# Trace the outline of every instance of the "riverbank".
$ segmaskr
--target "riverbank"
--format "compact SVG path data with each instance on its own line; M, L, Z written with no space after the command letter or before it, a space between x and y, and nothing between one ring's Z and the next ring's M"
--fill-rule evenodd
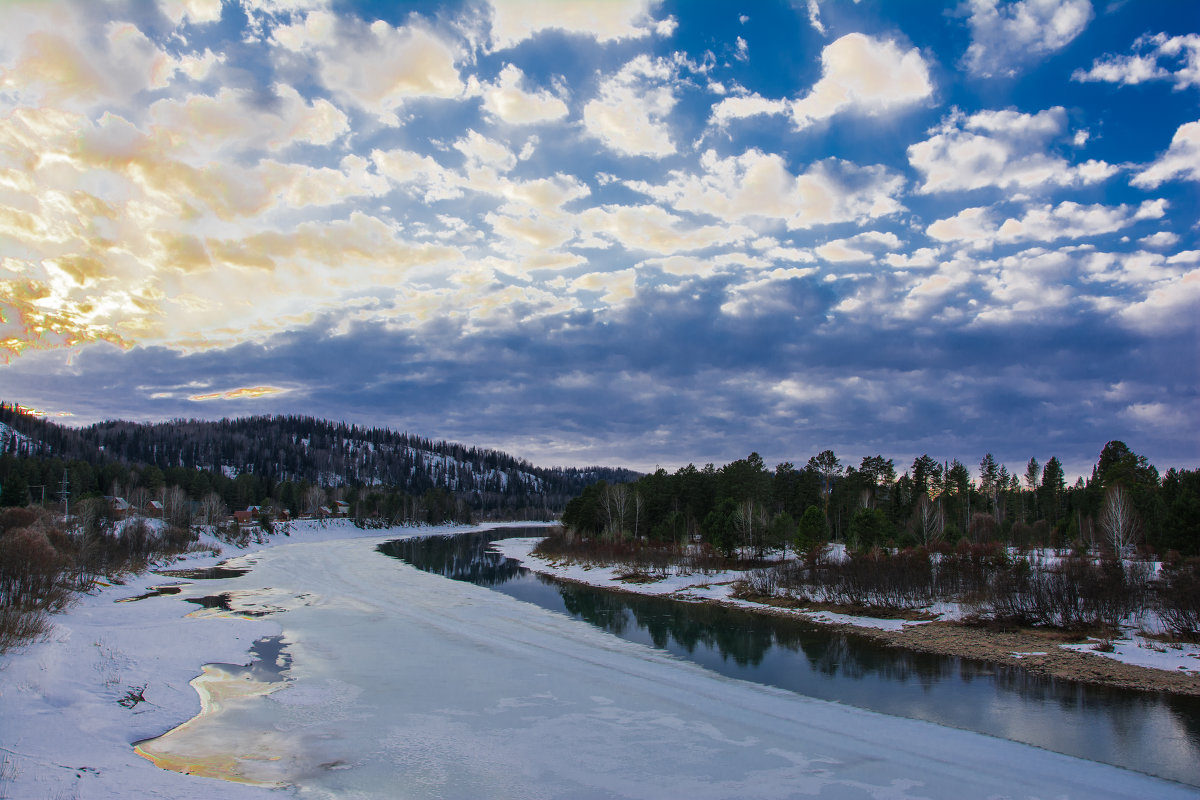
M548 560L533 554L537 539L509 539L492 543L497 550L534 571L562 580L618 591L730 606L758 613L801 619L869 639L887 646L928 653L974 659L1009 668L1023 669L1039 675L1102 686L1200 697L1200 645L1166 643L1131 632L1108 643L1069 636L1057 631L1030 629L1005 629L963 621L954 609L936 609L932 619L878 618L812 608L792 608L758 599L733 596L733 585L744 576L735 570L711 575L672 576L649 582L624 581L615 568L585 566ZM1093 648L1111 646L1107 652Z

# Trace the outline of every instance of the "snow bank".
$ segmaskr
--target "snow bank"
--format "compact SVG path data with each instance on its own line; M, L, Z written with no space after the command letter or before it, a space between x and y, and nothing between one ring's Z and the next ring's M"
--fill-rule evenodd
M731 597L733 584L745 576L742 571L728 571L708 576L697 574L682 576L675 575L653 583L628 583L620 580L618 568L561 564L544 559L532 553L540 539L534 538L502 539L491 544L493 549L539 573L600 587L617 588L641 594L669 596L681 600L714 600L743 607L762 609L761 604ZM1065 648L1094 653L1123 662L1168 671L1181 671L1200 675L1200 644L1164 644L1129 630L1125 638L1113 641L1112 651L1095 650L1099 640L1073 645L1061 645ZM831 623L883 630L896 630L925 622L844 614L827 611L812 611L771 608L776 613L791 613L819 623ZM939 619L952 620L962 618L964 611L958 604L940 603L926 610Z

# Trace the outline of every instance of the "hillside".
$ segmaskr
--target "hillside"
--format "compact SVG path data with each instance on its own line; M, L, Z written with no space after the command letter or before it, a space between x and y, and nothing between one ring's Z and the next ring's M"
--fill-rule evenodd
M361 494L399 492L419 498L436 489L475 510L514 513L535 508L557 513L585 487L600 480L623 481L638 477L629 470L600 467L538 467L501 451L430 439L385 428L370 428L300 416L260 416L212 421L190 419L148 424L117 420L73 428L24 413L17 407L0 403L0 454L39 461L83 462L95 468L116 463L143 472L150 467L165 474L208 473L208 481L218 492L225 481L257 486L258 495L271 495L279 485L308 486L356 491ZM59 481L57 475L37 476L29 484ZM241 505L242 496L226 496L230 506ZM108 485L96 485L93 489L108 494ZM195 496L201 490L184 485Z

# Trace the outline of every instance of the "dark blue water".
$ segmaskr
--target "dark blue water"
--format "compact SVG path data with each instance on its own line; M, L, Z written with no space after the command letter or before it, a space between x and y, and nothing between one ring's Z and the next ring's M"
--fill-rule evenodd
M400 540L380 546L381 551L426 571L482 585L524 601L580 619L620 637L662 650L727 676L783 688L808 696L988 734L1200 786L1200 699L1095 687L968 659L909 652L808 623L722 607L615 592L560 582L534 573L487 549L489 542L503 538L546 535L546 528L506 528L444 537Z

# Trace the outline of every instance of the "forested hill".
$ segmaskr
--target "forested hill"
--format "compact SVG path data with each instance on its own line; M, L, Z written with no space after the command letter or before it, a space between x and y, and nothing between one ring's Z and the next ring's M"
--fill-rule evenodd
M418 498L435 489L453 496L478 511L541 508L559 512L570 498L595 481L626 481L638 476L629 470L607 468L542 468L499 451L434 440L384 428L363 427L302 416L259 416L216 421L184 420L150 424L111 420L77 429L27 414L14 405L0 404L0 454L41 461L83 462L94 467L116 464L135 469L145 466L167 473L209 473L210 490L232 495L225 481L240 482L244 489L225 499L233 508L252 495L255 503L283 484L402 492ZM97 484L88 488L107 494L111 487ZM59 475L40 476L40 482L55 483Z

